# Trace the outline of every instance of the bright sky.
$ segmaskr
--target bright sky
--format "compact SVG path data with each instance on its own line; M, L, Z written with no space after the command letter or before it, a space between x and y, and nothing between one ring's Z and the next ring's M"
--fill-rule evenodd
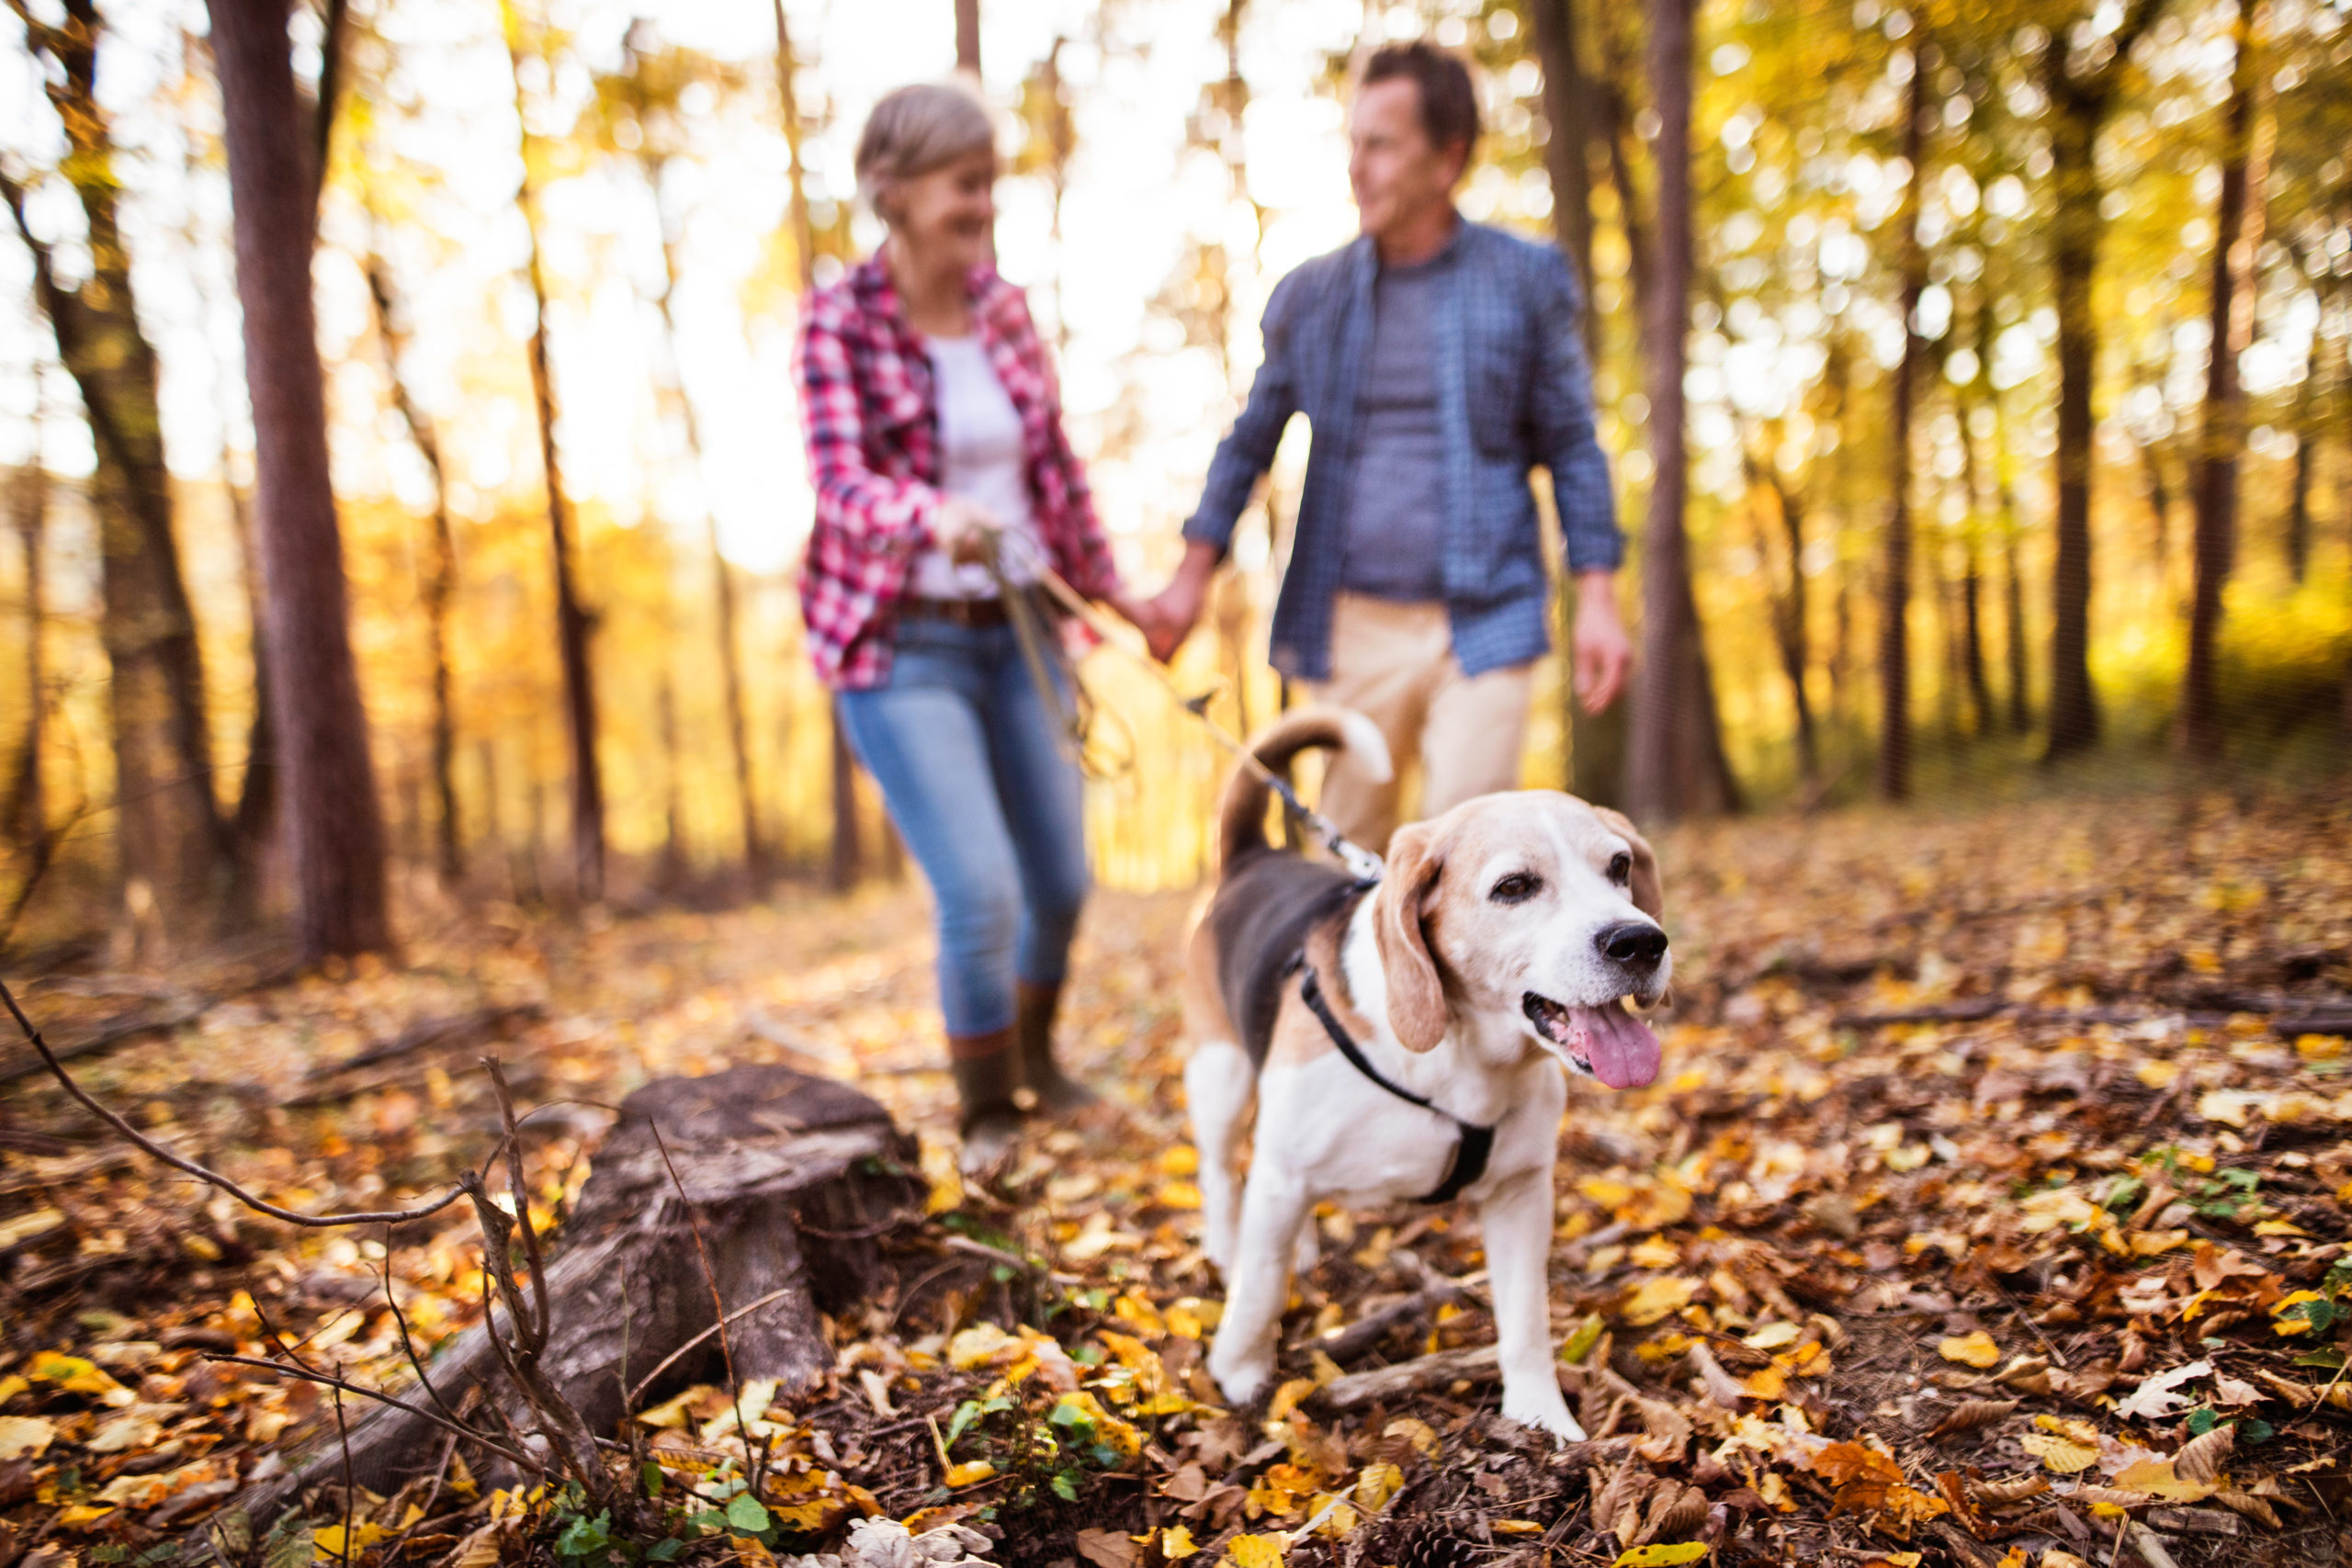
M1021 80L1058 35L1079 127L1057 251L1043 183L1008 177L1001 190L1000 258L1050 332L1057 307L1069 326L1063 379L1077 446L1091 453L1115 426L1153 433L1093 469L1106 523L1119 536L1164 536L1183 514L1232 407L1215 357L1149 304L1176 274L1189 239L1222 236L1236 256L1236 365L1245 386L1265 286L1296 263L1352 235L1341 112L1318 81L1322 60L1352 45L1366 16L1358 0L1300 0L1247 12L1241 62L1254 98L1244 126L1252 195L1272 211L1262 239L1263 276L1250 269L1253 216L1214 154L1184 148L1185 121L1224 67L1216 0L1106 6L1030 0L982 6L989 96L1009 109ZM594 161L548 186L542 205L567 489L628 523L650 514L698 537L707 492L729 555L752 570L776 570L796 558L809 510L789 371L791 310L768 248L786 211L786 156L773 106L774 25L768 0L702 0L660 7L662 39L741 63L751 88L697 118L693 157L673 165L662 197L681 245L680 356L707 449L698 476L655 390L668 373L652 300L662 279L654 201L632 160ZM390 262L415 318L412 376L443 434L460 515L487 516L496 492L539 483L522 339L528 317L512 89L492 0L378 0L377 21L394 65L379 98L342 122L342 152L359 146L397 212ZM140 309L164 358L165 438L175 470L195 479L249 465L223 176L191 165L185 121L214 136L218 110L209 81L186 79L182 34L204 30L201 0L115 0L100 85L121 141ZM866 107L890 86L944 74L954 64L949 0L792 0L788 12L823 128L807 152L815 197L849 195L851 149ZM368 244L368 218L346 181L329 196L317 274L322 349L329 370L339 489L424 502L424 474L388 408L356 254ZM568 35L562 68L527 82L535 130L561 133L640 7L602 0L561 0L549 19ZM28 260L12 242L0 254L0 461L18 461L28 448L34 363L53 352L30 300ZM60 139L32 64L11 35L0 65L0 156L50 164ZM78 209L54 182L33 211L69 270L80 267ZM78 416L50 420L46 453L60 471L87 472L91 453ZM70 390L51 368L51 409L74 410ZM1419 25L1407 9L1387 21L1398 32Z

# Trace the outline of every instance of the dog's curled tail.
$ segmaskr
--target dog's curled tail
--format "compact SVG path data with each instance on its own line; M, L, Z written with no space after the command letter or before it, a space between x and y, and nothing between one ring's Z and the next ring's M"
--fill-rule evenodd
M1353 710L1335 705L1312 705L1292 711L1258 733L1250 743L1250 753L1269 770L1280 773L1300 751L1317 749L1342 750L1377 783L1393 776L1393 765L1385 739L1370 719ZM1267 847L1265 822L1271 789L1257 773L1246 768L1237 768L1227 786L1220 811L1219 836L1220 865L1230 865L1245 852Z

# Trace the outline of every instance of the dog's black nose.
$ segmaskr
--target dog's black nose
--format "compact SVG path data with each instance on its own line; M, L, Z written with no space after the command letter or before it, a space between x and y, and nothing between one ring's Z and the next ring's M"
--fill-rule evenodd
M1668 940L1661 929L1646 922L1623 922L1602 929L1595 937L1595 945L1605 957L1619 964L1633 967L1653 967L1668 951Z

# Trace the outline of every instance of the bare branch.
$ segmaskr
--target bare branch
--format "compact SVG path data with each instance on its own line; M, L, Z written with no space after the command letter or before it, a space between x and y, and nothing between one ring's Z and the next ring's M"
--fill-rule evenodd
M627 1404L632 1407L658 1378L689 1352L715 1335L721 1333L726 1324L738 1320L763 1307L795 1292L800 1286L794 1284L778 1289L737 1310L687 1339L627 1392Z
M411 1209L320 1215L306 1215L277 1205L252 1193L221 1174L177 1154L152 1139L90 1095L77 1083L28 1017L4 981L0 981L0 998L32 1047L74 1100L144 1152L169 1166L217 1188L254 1211L299 1226L324 1228L369 1224L401 1224L425 1218L450 1206L466 1194L462 1184L437 1201Z
M401 1410L453 1432L468 1441L474 1442L519 1465L536 1471L541 1468L527 1455L493 1439L477 1430L442 1416L436 1412L378 1390L370 1389L322 1371L274 1359L222 1353L204 1352L205 1359L272 1371L361 1396Z

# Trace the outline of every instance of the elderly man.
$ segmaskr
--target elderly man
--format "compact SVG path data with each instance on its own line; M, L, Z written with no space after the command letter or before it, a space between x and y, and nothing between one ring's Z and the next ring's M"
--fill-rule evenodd
M1589 711L1603 710L1623 688L1631 652L1616 609L1614 573L1623 555L1607 460L1597 443L1577 282L1558 252L1464 220L1452 202L1480 128L1471 80L1459 60L1424 42L1382 48L1366 63L1352 107L1350 176L1363 227L1358 241L1297 268L1276 287L1262 319L1265 356L1244 410L1216 454L1177 575L1146 611L1155 654L1167 659L1191 631L1237 522L1294 412L1306 414L1314 435L1292 554L1272 626L1272 661L1321 699L1360 709L1381 727L1400 766L1419 757L1424 817L1483 793L1517 788L1534 660L1546 652L1546 576L1529 469L1548 468L1576 589L1575 684ZM1398 785L1370 780L1340 758L1326 779L1321 806L1352 840L1378 852L1397 823Z

